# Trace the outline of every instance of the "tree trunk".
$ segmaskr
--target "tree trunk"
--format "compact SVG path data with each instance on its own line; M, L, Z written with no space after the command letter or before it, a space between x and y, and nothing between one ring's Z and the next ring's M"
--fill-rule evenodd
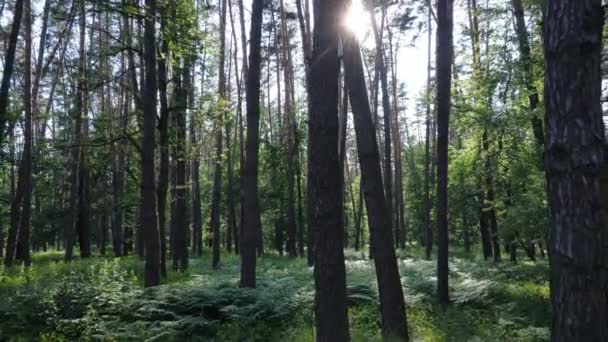
M167 195L169 184L169 171L170 167L169 152L169 132L170 112L168 107L167 92L168 73L167 66L167 62L170 53L167 38L163 36L161 44L161 54L158 63L158 84L160 99L160 114L158 123L159 135L159 147L160 157L157 194L157 198L159 225L161 269L161 276L166 278L167 236L167 220L166 216L167 202ZM161 32L165 32L166 18L167 12L161 18Z
M552 341L608 341L608 270L606 266L608 238L601 194L608 190L600 184L600 175L605 172L604 133L601 102L601 66L603 15L601 0L570 0L561 2L549 1L544 4L543 28L545 59L545 98L547 131L545 157L546 174L550 213L549 251L551 271Z
M366 90L364 74L359 44L353 34L343 29L344 67L354 119L358 151L362 175L361 179L364 190L370 225L378 286L379 290L382 321L382 335L387 339L408 340L407 322L403 294L394 247L391 225L392 216L388 214L387 204L388 200L383 192L379 152Z
M525 20L524 9L523 10L522 0L511 0L513 11L515 18L515 30L517 35L520 58L524 72L524 80L528 94L531 124L534 136L539 147L544 146L544 131L542 121L539 117L536 110L539 103L539 97L538 92L534 84L530 46Z
M449 233L448 228L448 155L449 133L449 120L451 105L451 73L453 60L453 0L438 0L437 11L438 22L437 33L437 58L436 62L437 78L437 93L436 97L437 115L437 221L438 243L437 270L437 281L438 299L440 303L446 305L449 301L449 294L448 279L449 275L448 254Z
M85 96L82 97L80 111L82 118L82 127L81 140L83 145L80 149L80 161L79 194L78 198L79 202L79 207L77 224L76 229L78 234L80 255L81 258L87 258L91 256L91 225L90 214L91 210L90 205L90 172L88 166L88 156L87 149L83 146L87 144L89 136L88 103L88 79L87 75L88 63L87 55L85 50L81 50L80 58L84 58L84 67L79 72L80 84L79 86ZM79 0L79 7L80 14L79 19L79 28L82 37L85 35L86 27L86 5L85 0Z
M428 15L427 19L428 27L427 64L427 87L426 92L427 96L426 103L426 116L425 155L424 180L424 186L425 192L424 196L425 202L424 216L425 234L424 240L425 246L425 255L427 260L430 261L433 247L433 230L431 222L431 214L432 206L430 178L431 160L431 115L432 117L431 108L431 52L432 30L432 6L430 0L428 3Z
M259 135L260 99L261 40L261 35L263 20L263 0L253 0L252 9L250 35L250 49L248 71L248 75L246 79L247 132L246 153L243 175L244 197L244 223L242 227L242 234L240 243L241 263L240 287L256 288L256 249L258 237L258 224L259 220L258 201L258 169Z
M227 10L226 12L227 0L221 0L220 27L220 40L219 61L218 72L219 70L218 91L218 104L219 118L216 118L214 124L214 131L216 135L215 148L216 150L213 183L212 206L211 211L211 224L213 250L212 265L214 269L219 268L220 256L220 212L221 190L221 172L222 168L223 140L222 128L224 120L227 105L226 100L226 86L225 63L225 37Z
M380 74L380 79L382 94L382 99L384 131L384 189L386 201L386 208L389 222L392 224L393 214L393 192L391 150L391 113L390 94L388 88L388 68L387 68L382 39L383 34L378 32L375 16L372 9L371 15L373 29L374 27L376 42L376 52L378 60L378 66ZM384 26L384 22L386 9L383 1L382 12L382 29ZM397 233L394 237L397 238Z
M310 219L309 226L314 228L315 323L318 341L350 341L347 311L346 276L343 249L343 228L340 185L340 172L338 142L339 127L338 114L338 96L340 64L338 54L341 27L337 19L341 16L343 7L342 2L337 0L318 1L314 2L314 43L310 75L311 84L309 98L311 103L308 121L308 162L308 181Z
M175 100L175 108L174 112L176 116L176 151L175 155L176 161L176 170L175 213L175 230L172 242L174 244L173 265L173 270L185 271L188 266L188 259L187 232L188 228L187 213L186 163L187 157L186 144L186 117L189 76L189 62L183 62L183 65L175 68L176 89Z
M141 147L142 187L143 200L142 207L142 224L145 247L145 263L144 286L147 287L159 285L161 277L160 235L158 227L155 169L155 131L157 115L156 40L156 0L145 0L146 8L144 43L144 55L146 64L144 89L145 89L143 120L143 138Z
M0 84L0 147L3 143L6 123L8 116L9 92L12 75L14 70L14 66L16 47L19 35L25 0L17 0L15 3L13 21L8 41L8 46L6 50L2 80ZM13 125L9 121L9 126Z

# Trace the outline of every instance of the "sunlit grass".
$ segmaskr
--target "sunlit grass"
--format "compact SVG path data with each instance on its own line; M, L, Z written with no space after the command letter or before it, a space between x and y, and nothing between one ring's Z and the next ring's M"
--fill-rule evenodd
M55 341L89 339L114 340L139 340L150 338L172 341L188 339L199 340L241 340L314 341L313 315L314 289L312 268L307 267L305 258L291 259L270 254L258 259L258 290L239 290L239 257L223 253L219 271L212 269L210 256L207 251L200 257L191 258L188 272L176 272L170 269L162 287L143 290L143 262L135 256L120 258L97 256L64 264L62 252L50 251L34 255L30 270L18 266L0 272L0 339L35 338ZM424 250L417 248L398 252L401 278L407 305L410 333L415 341L487 341L491 340L540 341L548 339L549 309L548 268L546 261L496 264L476 259L465 259L460 252L450 262L450 290L453 303L447 309L437 305L435 296L436 262L422 259ZM354 341L380 341L380 324L374 264L362 251L346 250L346 261L351 335Z

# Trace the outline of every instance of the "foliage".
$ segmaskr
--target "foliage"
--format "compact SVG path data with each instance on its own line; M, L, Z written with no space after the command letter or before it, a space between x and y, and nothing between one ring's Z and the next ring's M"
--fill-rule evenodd
M141 262L133 258L97 258L64 264L60 261L61 253L35 254L32 269L15 268L3 271L0 280L0 335L3 339L34 338L49 341L87 340L110 341L180 341L184 340L261 341L314 341L314 291L312 273L303 260L292 260L267 255L259 260L258 289L242 289L238 287L238 257L224 254L221 270L213 271L207 261L208 255L193 259L188 273L170 273L165 285L142 291ZM545 262L498 265L467 259L451 259L451 305L446 311L435 303L435 263L417 258L423 252L413 248L408 255L399 258L411 333L416 340L433 341L490 340L500 337L515 341L543 341L548 339L549 314L548 267ZM373 263L359 253L347 249L347 267L349 311L352 338L356 341L380 340L380 319Z

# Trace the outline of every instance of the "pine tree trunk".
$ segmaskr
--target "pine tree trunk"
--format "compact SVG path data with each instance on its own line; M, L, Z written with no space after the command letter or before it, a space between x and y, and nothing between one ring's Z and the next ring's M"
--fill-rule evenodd
M395 253L391 225L392 216L388 214L387 203L390 198L386 198L383 191L379 152L366 90L364 74L359 44L353 34L343 30L343 41L345 73L353 112L359 158L361 167L362 180L369 217L377 279L380 297L380 302L382 321L382 335L387 339L408 340L407 323L405 308L397 261Z
M155 169L155 133L157 114L157 96L156 31L155 27L156 21L156 0L145 0L146 12L144 42L144 55L146 64L145 73L145 86L143 125L143 138L141 147L142 187L143 200L142 207L142 221L143 237L145 245L145 261L144 286L147 287L159 285L161 277L160 235L158 227Z
M608 256L608 235L601 195L608 190L600 181L601 174L606 172L606 162L604 148L604 125L602 120L601 93L601 65L603 18L602 2L598 0L547 1L544 6L543 29L545 60L545 98L547 131L545 157L546 174L550 214L549 252L551 269L552 341L608 341L608 270L606 261Z
M5 56L4 66L2 80L0 84L0 147L3 143L5 132L5 126L7 121L9 100L9 92L11 80L14 69L15 56L17 41L18 41L25 0L17 0L15 3L13 20L8 41L8 45Z
M241 263L240 287L256 288L256 248L258 244L259 215L258 206L258 170L259 136L260 100L261 39L261 35L263 20L263 0L253 0L252 5L250 36L250 47L248 71L248 75L246 79L247 131L246 154L243 174L244 178L243 184L244 188L244 223L242 227L242 234L240 243Z
M340 171L338 144L339 125L338 114L340 64L338 54L341 27L338 20L342 11L342 2L337 0L318 1L314 2L314 43L310 74L311 84L309 98L311 102L308 123L308 148L309 156L308 173L309 209L311 213L309 227L314 227L315 323L318 341L349 341L349 328L347 313L346 276L343 249L343 228L340 185Z
M437 221L438 243L437 270L437 281L438 299L440 303L446 305L449 301L448 279L449 275L448 254L449 233L448 228L448 155L449 133L449 120L451 105L451 73L453 61L453 0L438 0L437 11L438 22L437 33L437 58L436 62L437 78L437 93L436 97L437 115Z
M226 0L221 1L222 6L220 16L220 40L219 63L218 70L219 74L218 87L218 114L219 118L216 118L214 123L215 141L215 164L213 176L213 192L211 204L211 233L213 236L213 252L212 265L214 269L219 268L220 258L220 205L222 190L222 169L223 139L222 128L224 120L227 103L226 102L226 72L225 68L226 42Z

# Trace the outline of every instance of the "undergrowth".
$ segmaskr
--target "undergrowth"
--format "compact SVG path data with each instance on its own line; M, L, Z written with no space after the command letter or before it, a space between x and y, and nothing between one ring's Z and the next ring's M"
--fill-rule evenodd
M35 255L33 265L29 270L17 267L0 272L0 340L89 341L314 341L314 290L311 268L307 267L304 260L268 255L258 261L258 286L255 290L238 288L239 264L238 256L222 255L222 266L218 271L211 270L209 257L193 258L188 273L170 272L163 286L144 290L142 286L142 263L134 257L120 258L99 257L63 264L59 251ZM549 311L548 268L546 262L511 264L497 264L467 258L455 257L450 262L450 288L452 304L445 309L435 303L435 262L421 259L418 250L401 253L399 262L407 305L410 335L415 341L548 341ZM354 341L380 341L380 323L374 266L361 252L347 251L346 256L350 329Z

